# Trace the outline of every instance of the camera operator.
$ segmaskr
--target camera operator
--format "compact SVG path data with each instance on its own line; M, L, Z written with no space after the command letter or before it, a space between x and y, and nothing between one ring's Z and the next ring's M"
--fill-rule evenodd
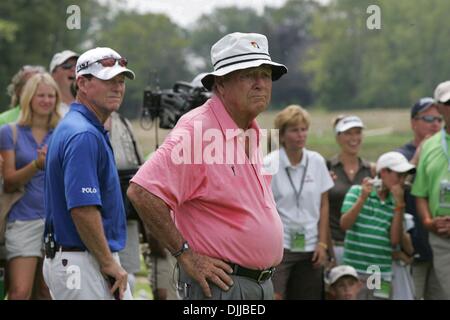
M140 146L136 142L131 123L123 116L114 111L105 123L105 129L109 131L110 139L119 176L122 194L125 210L127 217L127 236L125 248L119 252L119 256L122 267L128 272L128 282L132 293L134 291L135 279L135 274L140 271L140 248L139 244L140 220L135 210L126 196L126 191L129 185L129 181L137 171L142 163L142 155Z

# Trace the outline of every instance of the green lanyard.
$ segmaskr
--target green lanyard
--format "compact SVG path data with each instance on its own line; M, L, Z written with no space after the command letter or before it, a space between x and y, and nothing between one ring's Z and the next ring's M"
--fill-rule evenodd
M446 131L444 127L443 127L441 131L441 144L445 155L448 161L448 170L450 173L450 158L448 152L448 147L446 139Z
M302 177L300 187L298 193L297 191L294 184L291 176L289 172L289 168L287 167L285 168L287 176L288 176L291 186L294 191L296 198L296 204L298 209L300 205L299 199L300 201L300 195L301 195L304 184L305 179L307 170L308 168L309 159L307 155L305 153L306 158L306 162L304 171Z

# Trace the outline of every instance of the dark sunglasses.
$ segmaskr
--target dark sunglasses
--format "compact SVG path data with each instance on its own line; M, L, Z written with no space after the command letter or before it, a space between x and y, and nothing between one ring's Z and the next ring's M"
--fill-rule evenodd
M435 121L439 122L440 124L443 120L443 118L439 116L425 115L423 116L419 116L415 118L418 119L425 121L423 122L432 123Z
M448 106L450 106L450 100L449 100L445 102L439 102L442 104Z
M109 57L111 58L106 58L98 60L90 64L87 64L80 67L78 71L80 71L87 68L94 63L99 63L104 67L111 67L115 65L117 61L117 64L118 62L119 66L126 67L128 63L127 59L123 57L121 58L117 58Z
M67 62L65 63L64 63L60 65L64 70L68 70L70 69L76 65L76 63L73 63Z

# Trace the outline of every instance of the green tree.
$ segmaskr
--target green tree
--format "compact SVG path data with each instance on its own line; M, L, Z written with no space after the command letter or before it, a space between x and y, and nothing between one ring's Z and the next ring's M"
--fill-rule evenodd
M127 83L127 91L121 111L128 116L132 118L138 117L143 97L143 91L148 85L152 85L153 89L158 85L163 89L171 88L177 80L188 80L193 76L187 70L187 62L185 58L186 49L189 43L185 31L170 21L167 16L160 14L141 14L134 12L120 12L113 18L114 23L109 26L106 32L99 32L95 40L95 46L105 46L113 48L129 60L129 66L136 74L136 79Z
M0 1L0 55L3 59L0 63L0 88L4 94L0 94L0 110L5 109L9 104L9 99L4 92L11 78L23 64L39 64L47 68L54 53L66 49L79 50L83 42L88 39L94 17L98 18L107 12L95 0L78 0L77 4L81 10L81 30L67 30L66 21L69 16L66 11L68 6L73 4L73 0L62 0L58 1L48 0L17 0L13 1Z
M317 97L316 104L332 109L409 106L421 96L432 95L434 87L440 82L447 79L450 69L450 65L446 62L450 57L450 44L443 40L450 31L450 27L446 22L445 14L450 8L450 2L443 0L418 0L414 1L402 0L393 1L385 0L333 0L316 13L312 30L316 41L310 50L310 55L306 64L313 77L313 88ZM381 8L381 30L369 30L365 24L369 15L366 11L368 6L375 4Z

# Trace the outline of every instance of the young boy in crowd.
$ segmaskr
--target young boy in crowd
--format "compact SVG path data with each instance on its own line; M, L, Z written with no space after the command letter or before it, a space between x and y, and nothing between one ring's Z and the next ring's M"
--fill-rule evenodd
M353 267L346 265L341 265L333 268L330 272L329 277L330 293L332 298L336 300L357 300L357 297L361 289L362 285L359 279L356 271Z

